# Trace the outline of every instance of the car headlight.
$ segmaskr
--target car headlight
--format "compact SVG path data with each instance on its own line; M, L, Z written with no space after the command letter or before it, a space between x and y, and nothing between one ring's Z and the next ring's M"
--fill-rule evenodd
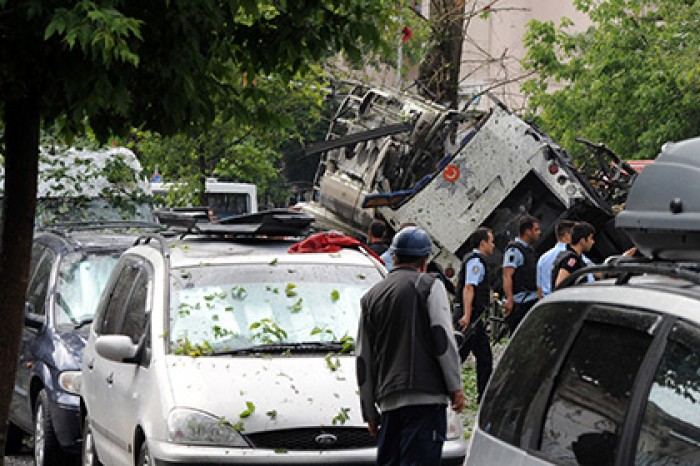
M167 423L169 441L180 444L239 447L249 447L248 442L243 437L230 423L225 420L203 412L189 409L178 408L170 412Z
M81 371L66 371L59 374L58 381L60 387L65 391L72 394L80 395L81 379Z
M447 425L446 436L447 440L454 440L460 438L463 434L463 422L461 416L454 412L448 405L447 410Z

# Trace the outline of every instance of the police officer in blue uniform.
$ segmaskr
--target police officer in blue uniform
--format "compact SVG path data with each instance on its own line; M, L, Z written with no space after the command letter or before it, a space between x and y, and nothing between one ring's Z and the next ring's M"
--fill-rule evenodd
M485 227L480 227L469 237L469 244L474 248L465 258L462 269L464 273L460 273L458 287L461 291L456 298L462 305L463 315L458 322L462 332L473 326L472 333L462 345L460 349L460 358L463 363L471 351L474 355L476 362L478 402L481 400L492 371L493 359L489 338L483 321L480 317L490 306L492 292L490 287L489 272L485 258L492 255L495 249L494 236L491 230Z
M512 335L522 319L537 301L538 297L538 289L536 281L537 269L537 256L532 246L540 238L540 225L537 219L529 215L521 216L518 222L518 230L519 236L507 246L504 254L503 269L503 288L506 299L504 307L505 322L509 327Z

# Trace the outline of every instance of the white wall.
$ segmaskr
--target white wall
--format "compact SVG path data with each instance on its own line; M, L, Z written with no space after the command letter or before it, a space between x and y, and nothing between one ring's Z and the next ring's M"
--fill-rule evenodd
M552 20L558 25L562 17L567 17L574 22L573 30L584 30L590 23L587 16L574 9L572 0L500 0L493 5L492 12L487 19L475 18L467 25L466 38L463 48L462 85L463 90L481 89L494 83L522 76L525 72L520 65L520 61L525 55L525 49L523 45L523 37L526 31L526 24L534 18L541 21ZM516 110L522 106L523 102L518 83L514 83L497 91L496 95ZM479 8L491 1L479 0L476 3ZM498 59L490 64L486 64L489 57ZM470 8L474 2L466 1L466 7Z

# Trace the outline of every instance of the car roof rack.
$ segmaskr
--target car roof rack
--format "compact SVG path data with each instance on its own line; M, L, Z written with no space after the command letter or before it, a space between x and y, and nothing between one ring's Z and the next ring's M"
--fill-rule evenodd
M280 208L249 214L234 216L211 222L206 218L202 218L201 211L206 212L207 208L193 209L185 211L178 210L165 212L166 215L159 215L160 222L175 229L183 230L183 236L190 234L230 237L278 237L282 236L297 237L302 237L307 234L315 218L309 214Z
M651 274L684 280L700 286L700 264L693 262L658 261L645 258L635 258L621 256L599 265L592 265L575 271L565 279L557 289L573 286L590 274L600 272L616 276L615 285L623 285L628 283L631 277L646 274Z
M68 233L72 231L84 231L110 229L163 229L163 225L156 223L142 221L112 220L89 220L91 221L68 222L63 222L51 223L37 228L37 232L59 232Z
M209 222L208 207L170 207L168 208L160 208L154 210L154 215L160 223L168 227L183 228L188 229L192 228L194 224L201 222Z

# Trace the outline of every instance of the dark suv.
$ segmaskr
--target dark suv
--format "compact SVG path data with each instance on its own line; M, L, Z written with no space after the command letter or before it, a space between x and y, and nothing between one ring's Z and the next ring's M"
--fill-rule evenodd
M677 143L665 145L658 159L641 173L632 188L624 210L618 215L616 224L630 235L644 257L624 261L620 259L578 271L560 288L530 311L512 338L489 383L480 409L467 460L469 466L506 464L533 465L557 464L570 465L700 465L700 221L700 195L700 138ZM609 278L590 284L578 284L579 279L596 270Z
M6 454L16 451L20 446L26 433L34 436L34 458L37 466L70 464L77 460L76 456L81 450L81 422L79 414L80 400L73 387L73 382L81 367L83 349L98 301L112 270L122 251L133 244L137 233L94 231L83 225L83 229L67 226L57 229L36 232L33 244L26 310L19 361L11 405Z

